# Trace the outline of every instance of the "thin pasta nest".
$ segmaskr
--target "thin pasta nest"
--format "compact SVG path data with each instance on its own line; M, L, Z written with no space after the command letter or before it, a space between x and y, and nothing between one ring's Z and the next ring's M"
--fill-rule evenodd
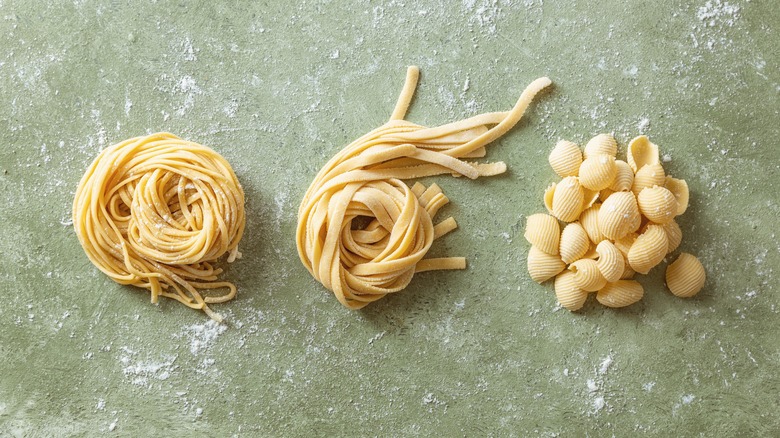
M216 281L222 270L211 264L227 253L229 263L239 257L238 244L243 234L245 223L243 190L228 162L212 149L177 137L167 132L130 139L104 149L92 163L80 181L73 204L73 223L81 245L92 263L117 283L150 289L152 302L157 302L160 296L174 299L192 308L204 310L214 320L221 321L222 317L209 309L208 304L226 302L236 296L236 287L231 282ZM198 290L227 289L223 294L203 296Z
M426 187L418 182L411 188L401 181L448 173L473 179L503 173L507 167L501 162L487 164L464 161L463 158L477 158L485 156L485 146L505 133L517 123L536 94L552 82L547 78L540 78L528 85L511 111L488 113L430 129L404 120L420 75L417 67L409 67L405 84L388 122L351 143L330 160L319 172L305 194L298 211L297 248L301 261L313 277L334 293L337 299L347 308L358 309L389 294L403 290L417 272L446 269L465 269L466 263L463 257L424 259L434 240L455 229L457 225L452 217L434 225L433 220L438 210L450 201L436 184Z

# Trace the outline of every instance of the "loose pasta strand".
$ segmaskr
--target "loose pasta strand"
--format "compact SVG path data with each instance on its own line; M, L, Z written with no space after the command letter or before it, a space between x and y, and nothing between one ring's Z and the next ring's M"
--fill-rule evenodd
M232 283L216 281L222 270L213 268L211 263L227 253L229 262L240 256L237 247L245 228L244 193L232 169L225 159L209 148L183 140L169 133L158 133L147 136L133 138L107 148L98 155L80 181L73 204L73 223L78 238L90 261L103 272L118 283L149 289L154 304L160 296L174 299L191 308L202 310L214 320L221 322L223 318L209 308L208 303L224 303L236 296L236 287ZM224 294L204 297L198 290L227 289Z
M458 225L452 217L433 225L435 214L450 201L435 184L427 188L418 182L411 188L401 181L443 174L473 178L501 174L507 169L504 163L474 163L462 159L484 157L486 145L504 134L518 122L537 93L552 83L548 78L537 79L528 86L510 111L488 113L433 128L428 128L404 120L419 80L419 69L413 66L408 68L404 85L388 122L349 144L324 165L312 182L299 206L296 242L300 260L313 277L329 289L345 307L358 309L389 294L404 290L416 272L447 269L466 269L465 257L424 259L434 240L454 230Z

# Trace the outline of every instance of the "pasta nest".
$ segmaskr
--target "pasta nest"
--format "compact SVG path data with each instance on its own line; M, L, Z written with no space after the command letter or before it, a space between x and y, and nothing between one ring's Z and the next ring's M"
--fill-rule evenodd
M419 74L417 67L409 67L406 82L389 121L348 145L323 167L309 187L299 207L296 240L300 259L312 276L330 290L343 305L352 309L358 309L389 294L403 290L417 272L444 269L464 269L467 263L463 257L424 259L434 240L455 229L457 225L452 217L434 225L433 220L439 209L450 201L436 184L426 187L419 182L410 188L403 180L448 173L473 179L503 173L507 166L502 162L487 164L466 161L462 158L478 158L485 156L485 146L505 133L517 123L536 94L552 82L547 78L537 79L527 87L511 111L488 113L438 127L428 128L403 120L417 85Z
M80 243L92 263L116 282L150 289L152 302L157 302L159 296L172 298L192 308L200 309L219 322L221 317L209 309L207 304L227 302L236 295L236 286L229 282L216 281L222 270L211 264L227 253L229 263L240 257L238 245L245 228L244 193L229 163L219 154L207 147L181 139L170 133L158 133L130 139L104 149L95 159L80 181L73 204L73 222ZM227 289L223 294L203 297L198 290Z

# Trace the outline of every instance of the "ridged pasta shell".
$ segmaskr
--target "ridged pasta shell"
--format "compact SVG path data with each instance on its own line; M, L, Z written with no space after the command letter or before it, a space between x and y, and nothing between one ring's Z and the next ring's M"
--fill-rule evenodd
M616 192L607 198L602 204L598 213L598 225L599 229L604 236L610 239L618 239L633 231L638 228L641 219L635 196L630 192Z
M658 225L648 225L646 230L636 240L629 250L627 259L632 269L641 274L647 274L650 270L661 262L667 253L668 247L668 239L662 226Z
M625 265L624 270L620 278L622 280L633 279L634 276L636 272L632 269L628 263L625 263Z
M588 293L577 286L574 273L570 271L565 270L555 277L554 286L556 297L561 306L571 311L579 310L584 304L587 298Z
M561 182L556 185L552 200L552 207L553 215L565 222L572 222L578 218L583 209L584 195L583 189L577 177L565 177Z
M673 193L664 187L656 186L642 190L637 197L637 201L640 212L651 221L658 224L664 224L672 221L676 214L678 209L677 201Z
M548 254L557 255L559 250L561 231L557 220L552 216L542 213L539 213L528 216L526 223L526 227L524 237L531 245Z
M582 186L590 190L599 191L609 187L614 180L617 173L617 168L615 164L615 156L604 154L599 154L590 156L583 161L579 169L579 179Z
M641 135L630 141L627 150L627 161L634 172L638 172L643 166L648 165L656 164L660 163L658 146L650 142L647 136Z
M595 260L599 257L596 251L596 245L592 243L590 243L590 245L588 249L584 255L581 257L584 259L591 259Z
M604 154L612 156L614 158L617 153L617 143L613 136L609 134L598 134L587 142L584 148L583 155L585 159L595 155Z
M688 253L681 253L679 257L672 263L668 265L665 276L667 286L674 295L685 298L694 296L702 289L706 280L706 274L703 266L696 256Z
M548 160L553 170L562 178L569 176L577 176L582 160L582 153L578 145L570 141L560 140L556 145L549 155Z
M633 280L619 280L615 282L609 283L597 293L596 298L598 302L608 307L616 308L625 307L635 303L642 299L644 292L641 284Z
M682 240L682 231L678 224L673 220L663 225L664 231L666 232L668 240L668 249L667 253L670 253L677 249L680 244Z
M544 203L547 210L551 216L553 213L553 198L555 189L557 185L556 183L552 183L544 192Z
M581 213L580 218L580 223L587 233L590 240L595 244L597 244L606 238L599 229L598 224L598 214L601 204L596 203L592 206Z
M569 264L581 258L588 250L590 245L590 241L587 233L580 223L574 222L566 225L561 233L559 254L564 263Z
M593 292L597 291L605 286L607 282L598 267L597 262L591 259L580 259L571 264L568 268L570 271L575 273L575 282L579 288L587 292Z
M615 193L615 191L609 188L604 188L606 189L602 189L599 193L599 198L602 202L608 198L610 196Z
M600 193L583 187L584 198L583 205L583 210L589 208L598 201Z
M528 253L527 266L530 277L536 282L540 284L552 278L565 269L566 265L562 261L559 256L548 254L533 245Z
M677 210L675 215L681 215L686 211L689 203L689 189L686 181L682 179L677 179L670 176L666 176L664 186L667 189L675 196L677 203Z
M623 258L628 258L628 252L631 248L631 247L639 236L639 234L631 232L627 234L619 239L615 239L614 243L617 248L623 254Z
M631 190L634 180L634 171L627 162L620 160L615 160L616 170L616 176L609 188L610 189L615 192L620 191L626 191Z
M650 164L643 166L635 175L631 191L637 196L644 188L650 188L657 185L662 187L666 181L663 167L659 162L654 164Z
M604 240L597 245L596 252L598 254L597 265L601 273L607 282L614 282L620 279L624 272L625 268L625 262L623 254L620 251L613 243L607 240Z

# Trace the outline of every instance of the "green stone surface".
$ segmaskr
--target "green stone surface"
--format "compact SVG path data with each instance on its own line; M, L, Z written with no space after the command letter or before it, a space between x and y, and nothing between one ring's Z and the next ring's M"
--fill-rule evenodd
M468 1L375 2L138 2L77 0L68 2L0 1L0 436L603 436L776 436L780 427L780 307L778 293L780 190L779 176L780 10L775 1L663 0L650 2ZM507 162L507 174L475 181L444 176L424 180L438 183L452 201L438 217L455 216L460 229L435 243L430 254L467 256L468 270L418 274L408 289L359 311L349 311L307 273L297 256L294 239L298 203L317 170L345 144L387 121L409 64L421 66L421 83L408 119L430 127L487 111L508 110L531 79L547 74L555 87L539 97L516 128L489 147L487 160ZM213 308L227 317L226 326L216 326L203 314L168 300L152 306L147 291L115 284L87 261L70 222L71 202L80 176L101 149L125 138L163 130L214 148L232 163L247 195L247 232L240 246L244 257L228 267L224 277L239 285L238 299ZM629 138L644 132L660 146L666 172L687 180L691 190L691 208L678 219L685 235L680 250L698 254L708 273L706 288L694 299L678 299L664 289L662 265L641 278L646 299L624 310L607 309L592 300L577 314L558 308L551 286L532 283L525 269L524 217L543 210L542 192L555 178L546 156L561 137L582 143L599 132L615 132L622 153Z

